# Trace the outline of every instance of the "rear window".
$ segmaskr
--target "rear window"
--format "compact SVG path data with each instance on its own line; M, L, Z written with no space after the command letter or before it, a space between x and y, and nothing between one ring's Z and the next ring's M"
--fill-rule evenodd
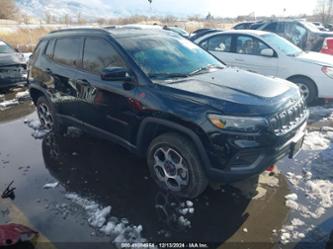
M60 38L62 39L57 39L55 46L53 60L56 62L67 65L75 67L80 65L81 61L81 52L82 48L83 40L82 38Z

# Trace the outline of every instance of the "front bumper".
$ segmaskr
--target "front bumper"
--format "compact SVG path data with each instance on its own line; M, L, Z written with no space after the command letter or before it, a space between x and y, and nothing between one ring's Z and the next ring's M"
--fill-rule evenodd
M221 183L230 183L242 180L261 173L269 167L290 154L293 145L297 142L303 140L307 123L307 116L297 127L287 134L278 138L268 134L255 137L243 137L239 135L228 136L224 136L220 138L227 142L224 147L216 144L212 146L216 149L211 150L210 157L213 163L213 167L208 170L207 174L209 179L214 182ZM237 141L247 141L248 148L240 148L236 145ZM228 158L226 151L226 147L229 147L229 151L232 156Z

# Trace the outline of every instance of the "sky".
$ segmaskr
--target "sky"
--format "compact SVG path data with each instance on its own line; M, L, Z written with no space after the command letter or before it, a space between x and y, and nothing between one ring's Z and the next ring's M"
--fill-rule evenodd
M152 0L151 9L150 13L169 13L175 15L179 14L192 15L196 14L205 15L209 12L214 16L229 17L229 16L234 17L240 15L247 15L254 11L258 17L263 15L270 16L274 14L277 15L289 15L312 14L316 6L317 0ZM120 8L124 10L136 10L149 9L149 5L148 0L81 0L79 1L88 3L101 2L113 6L117 6L114 8Z

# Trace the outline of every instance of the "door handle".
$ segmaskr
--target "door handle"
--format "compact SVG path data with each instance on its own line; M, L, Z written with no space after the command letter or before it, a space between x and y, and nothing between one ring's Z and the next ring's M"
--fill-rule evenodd
M241 62L245 62L244 61L243 59L237 59L236 57L235 61Z
M77 82L82 85L85 86L91 86L91 84L89 83L90 82L84 79L80 79L82 80L78 80Z
M47 68L45 69L46 73L51 74L52 74L52 70L49 68Z

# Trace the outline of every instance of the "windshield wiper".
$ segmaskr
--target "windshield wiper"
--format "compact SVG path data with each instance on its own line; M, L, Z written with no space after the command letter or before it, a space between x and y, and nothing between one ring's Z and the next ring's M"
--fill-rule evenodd
M224 67L217 65L211 64L209 64L207 65L196 70L195 70L189 74L190 76L195 75L200 73L205 72L213 68L223 69Z
M180 78L185 78L189 76L188 74L180 73L158 73L154 74L149 74L148 76L153 79L163 79L161 80L165 79Z

